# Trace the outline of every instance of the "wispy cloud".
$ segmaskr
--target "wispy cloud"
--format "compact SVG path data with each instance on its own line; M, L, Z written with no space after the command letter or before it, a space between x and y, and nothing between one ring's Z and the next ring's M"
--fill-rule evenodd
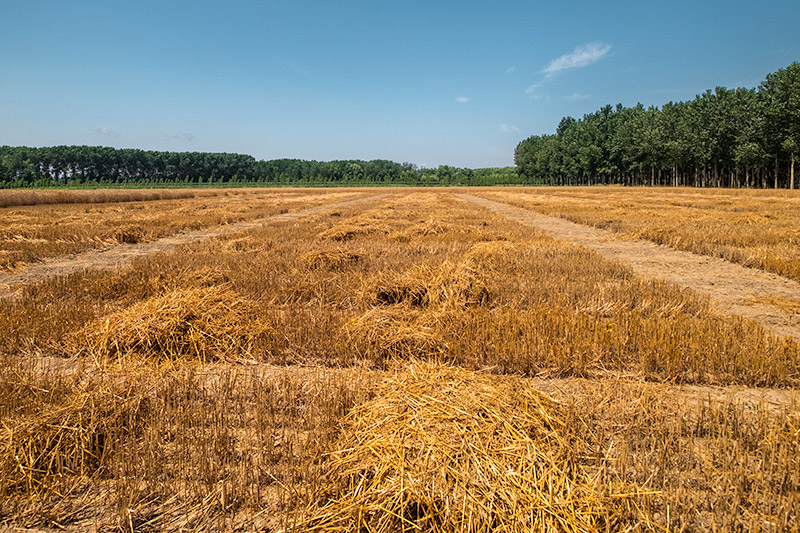
M509 66L505 71L506 74L510 74L516 71L516 66Z
M570 95L566 95L561 97L561 99L566 100L580 100L587 99L591 98L591 95L574 92Z
M525 91L531 98L541 98L537 90L547 81L551 80L559 73L566 70L588 66L598 61L607 55L611 49L611 45L598 42L593 42L578 46L572 53L565 54L551 61L546 68L538 72L544 76L539 81L528 86ZM561 99L574 100L590 98L590 96L577 93L563 97Z
M463 104L465 104L471 101L471 98L464 96L457 96L455 99L456 102Z
M172 139L179 140L184 140L190 142L195 138L194 134L187 132L180 135L168 135L167 137Z
M515 125L511 124L500 124L499 127L502 132L509 133L516 133L520 131L520 128Z
M535 98L541 98L541 96L537 94L538 89L543 85L542 81L535 83L527 87L525 91L530 97Z
M95 133L110 138L119 136L119 133L108 128L102 127L101 128L97 128L92 131Z
M547 67L540 72L546 75L551 76L557 73L565 70L587 66L592 64L598 61L608 54L611 49L610 45L598 42L594 42L578 46L572 53L563 55L551 61Z

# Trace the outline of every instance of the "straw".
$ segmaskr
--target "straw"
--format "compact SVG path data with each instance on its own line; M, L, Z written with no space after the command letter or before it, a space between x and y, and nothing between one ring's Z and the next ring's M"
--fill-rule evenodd
M331 457L329 499L295 530L314 532L353 531L387 532L402 531L472 532L487 531L505 532L538 531L590 532L615 531L648 523L645 516L637 516L630 503L638 491L631 487L616 492L624 496L612 496L601 490L593 473L598 462L580 454L589 448L561 418L559 404L548 396L511 379L434 364L414 362L383 385L375 398L350 413L336 451Z
M250 356L256 347L264 348L275 331L261 316L262 312L254 303L243 299L227 287L200 287L173 290L164 295L145 300L87 326L73 341L81 349L99 361L130 356L172 359L189 358L208 361Z

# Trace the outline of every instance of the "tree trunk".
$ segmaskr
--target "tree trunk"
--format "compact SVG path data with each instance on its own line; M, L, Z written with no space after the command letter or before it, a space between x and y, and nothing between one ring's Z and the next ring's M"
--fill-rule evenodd
M778 190L778 183L779 169L778 158L776 155L775 160L775 169L774 184L774 188Z
M793 151L791 154L790 179L790 189L794 190L795 186L794 170L795 168L795 154Z

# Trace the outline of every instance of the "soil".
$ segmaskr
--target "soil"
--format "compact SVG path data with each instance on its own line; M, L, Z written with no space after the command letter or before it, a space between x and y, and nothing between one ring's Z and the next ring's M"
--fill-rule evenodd
M540 214L530 210L467 194L456 194L459 198L476 204L524 225L538 228L553 237L589 248L605 256L629 265L637 275L661 279L709 296L718 310L729 315L736 315L751 319L778 335L790 337L800 342L800 314L770 304L767 299L800 302L800 283L765 271L744 267L725 260L677 250L647 241L637 240L633 241L620 239L611 232L559 218Z
M14 273L0 274L0 299L12 298L17 295L24 284L40 281L49 278L91 269L113 269L129 264L136 258L159 252L167 252L181 245L219 236L248 230L269 223L293 220L330 210L365 202L378 200L389 195L387 193L315 207L292 213L285 213L237 223L183 232L165 237L149 243L123 244L103 249L84 252L65 257L48 259L40 263L34 264Z

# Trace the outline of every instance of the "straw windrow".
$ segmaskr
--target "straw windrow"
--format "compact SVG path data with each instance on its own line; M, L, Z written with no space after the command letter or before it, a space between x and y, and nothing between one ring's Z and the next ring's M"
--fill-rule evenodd
M548 396L508 378L485 375L451 367L414 362L383 385L375 398L350 413L336 451L332 456L329 477L334 488L328 501L296 531L328 532L333 531L471 531L517 532L522 531L617 531L622 528L643 526L649 521L637 510L630 486L616 497L601 489L594 474L603 459L586 456L590 443L561 420L559 404Z
M101 361L131 356L164 359L192 358L204 361L219 360L250 356L255 348L265 348L275 330L261 318L261 312L254 303L243 299L227 287L202 287L173 290L162 296L148 299L87 326L73 341L96 360Z
M485 304L489 302L490 296L484 274L467 262L455 263L446 261L435 267L423 264L415 267L408 271L379 278L368 288L365 297L369 304L380 305L405 304L409 306L438 308L451 307L460 307Z
M337 248L335 249L327 249L310 252L303 255L300 259L305 266L311 270L325 270L342 271L345 267L358 263L361 258L360 254Z
M348 354L375 361L382 362L393 359L406 359L412 357L424 359L434 358L445 353L447 345L440 335L437 326L438 315L427 312L394 307L376 307L349 321L343 326L343 336L348 347Z

